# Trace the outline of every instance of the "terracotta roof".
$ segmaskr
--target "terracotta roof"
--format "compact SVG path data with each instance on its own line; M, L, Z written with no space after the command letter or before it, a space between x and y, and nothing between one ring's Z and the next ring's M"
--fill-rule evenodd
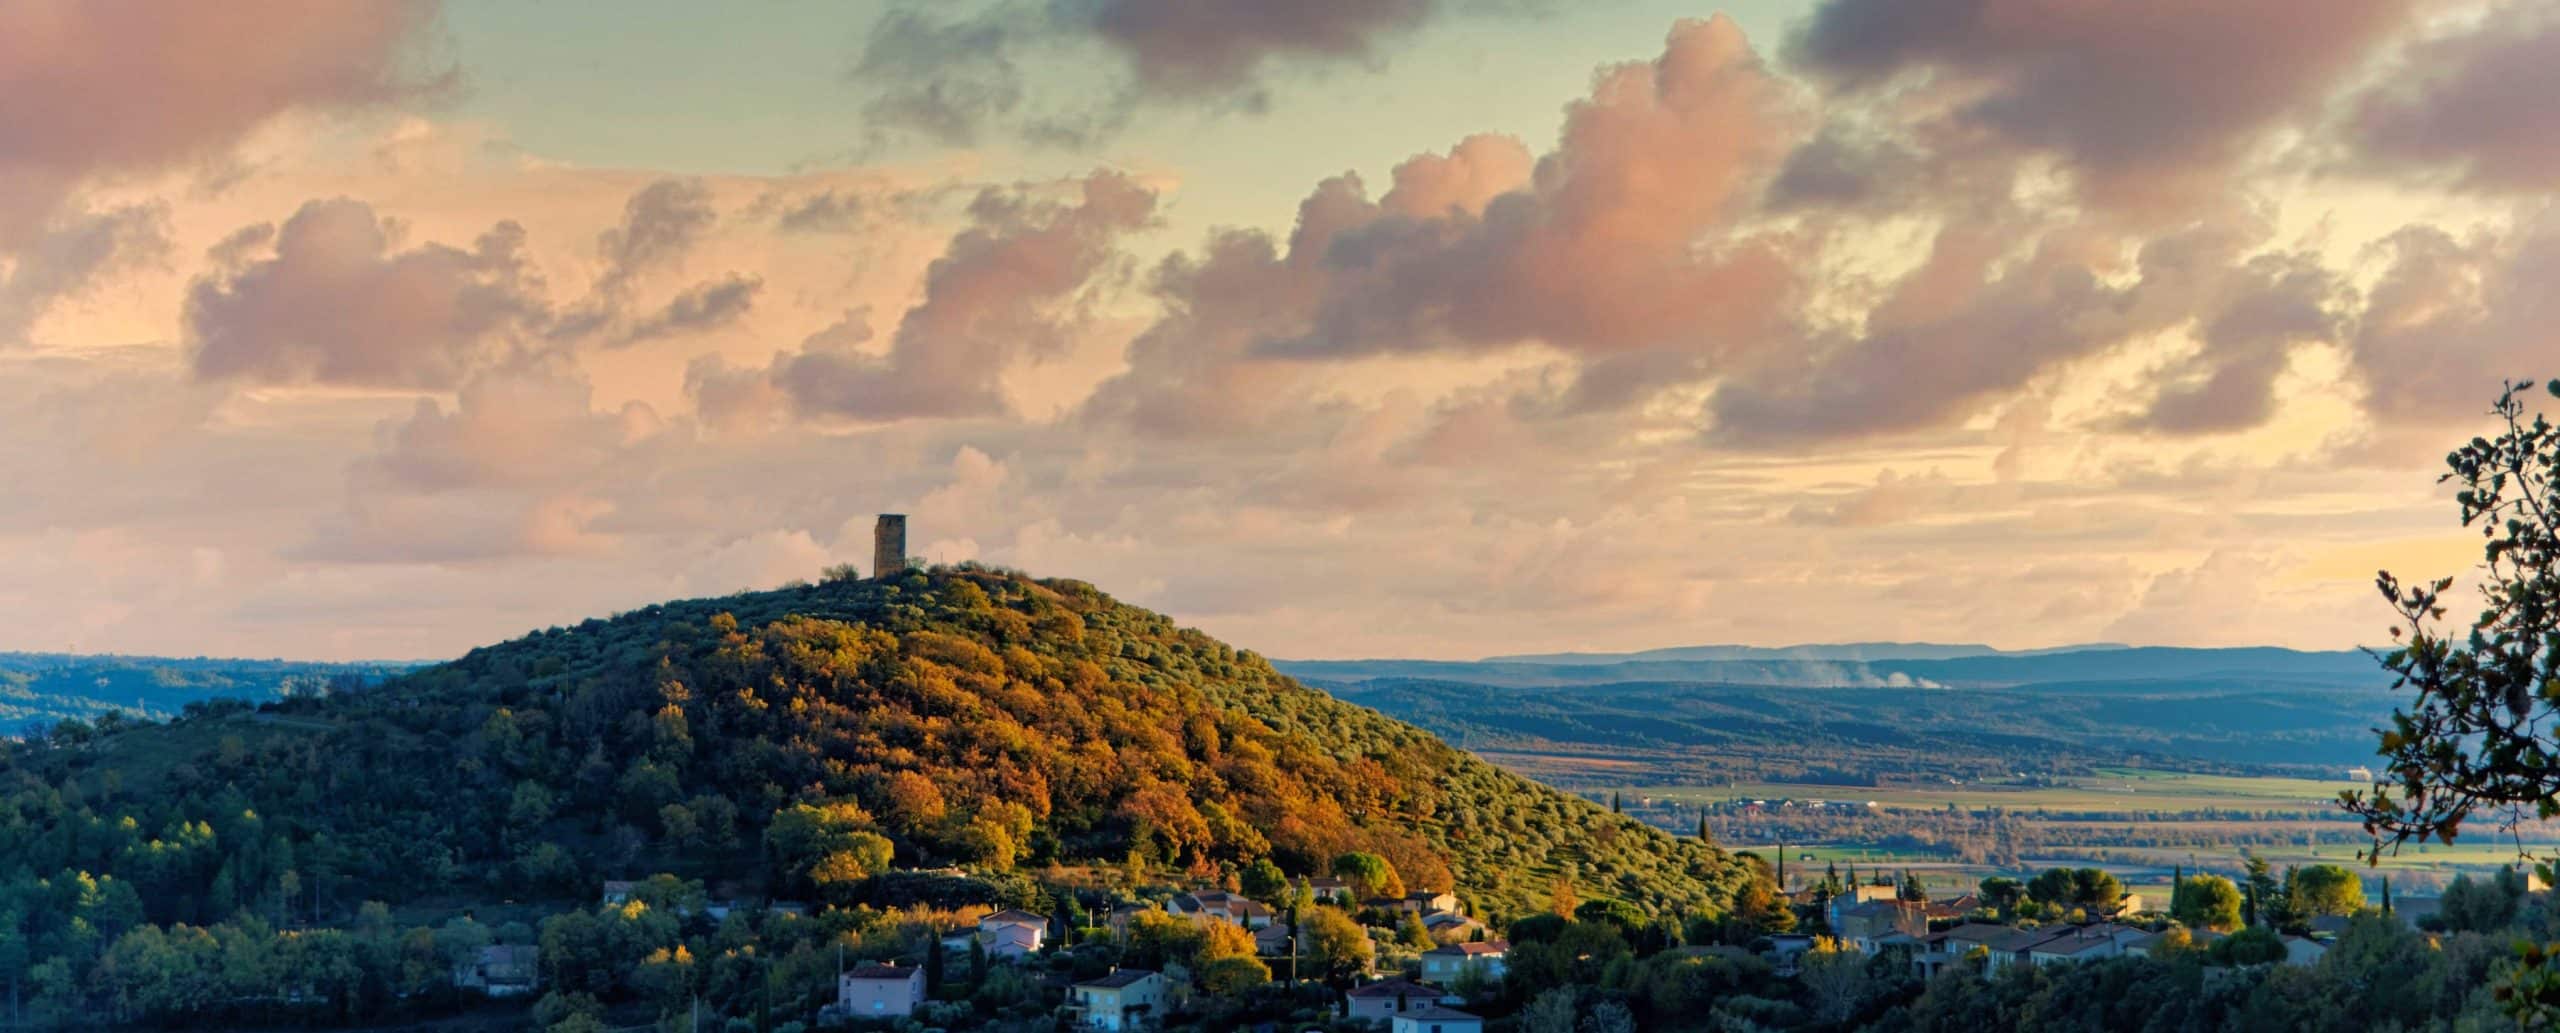
M1427 955L1486 955L1506 953L1509 947L1507 941L1466 942L1438 947L1423 953Z
M1044 926L1049 922L1047 916L1016 909L1009 909L984 916L980 920L980 924L993 923L1009 924L1020 923L1037 923Z
M857 980L907 981L921 975L922 969L902 967L891 964L864 964L853 967L845 973L845 978Z

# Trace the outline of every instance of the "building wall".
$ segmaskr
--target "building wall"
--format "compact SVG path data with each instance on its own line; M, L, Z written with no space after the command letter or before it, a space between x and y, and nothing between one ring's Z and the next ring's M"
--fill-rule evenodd
M883 1016L902 1016L910 1014L923 1001L923 978L920 970L906 980L858 979L848 977L840 982L839 1003L849 1015L859 1018Z

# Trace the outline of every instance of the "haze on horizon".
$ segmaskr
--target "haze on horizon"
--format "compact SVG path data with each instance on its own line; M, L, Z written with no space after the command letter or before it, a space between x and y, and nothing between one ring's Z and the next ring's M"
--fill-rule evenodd
M2478 431L2501 377L2554 376L2560 333L2560 7L2519 0L2199 0L1827 0L1708 3L1348 0L1278 18L1249 0L776 2L748 15L672 2L611 5L253 0L219 6L37 1L0 7L0 641L0 649L340 658L425 657L659 600L773 586L866 554L873 513L907 512L917 553L1079 578L1271 656L1428 657L1841 641L2353 646L2386 627L2371 574L2452 575L2478 555L2435 477L2446 448Z

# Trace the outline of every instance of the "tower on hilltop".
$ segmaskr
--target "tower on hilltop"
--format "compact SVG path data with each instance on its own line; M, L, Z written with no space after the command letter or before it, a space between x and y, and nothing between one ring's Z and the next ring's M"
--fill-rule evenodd
M902 575L907 566L906 537L906 517L902 514L880 514L875 525L874 540L874 578L891 579Z

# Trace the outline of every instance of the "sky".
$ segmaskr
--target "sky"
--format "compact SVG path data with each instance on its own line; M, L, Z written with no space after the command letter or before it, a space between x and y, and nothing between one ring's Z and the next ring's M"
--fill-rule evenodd
M1627 0L770 0L756 4L246 0L220 5L28 0L0 5L0 650L421 659L663 600L773 587L867 558L874 513L908 513L912 552L1085 580L1252 650L1299 659L1872 640L2341 647L2378 641L2390 623L2372 574L2457 575L2478 553L2437 473L2509 378L2560 376L2560 6L2532 0L1760 0L1723 5Z

